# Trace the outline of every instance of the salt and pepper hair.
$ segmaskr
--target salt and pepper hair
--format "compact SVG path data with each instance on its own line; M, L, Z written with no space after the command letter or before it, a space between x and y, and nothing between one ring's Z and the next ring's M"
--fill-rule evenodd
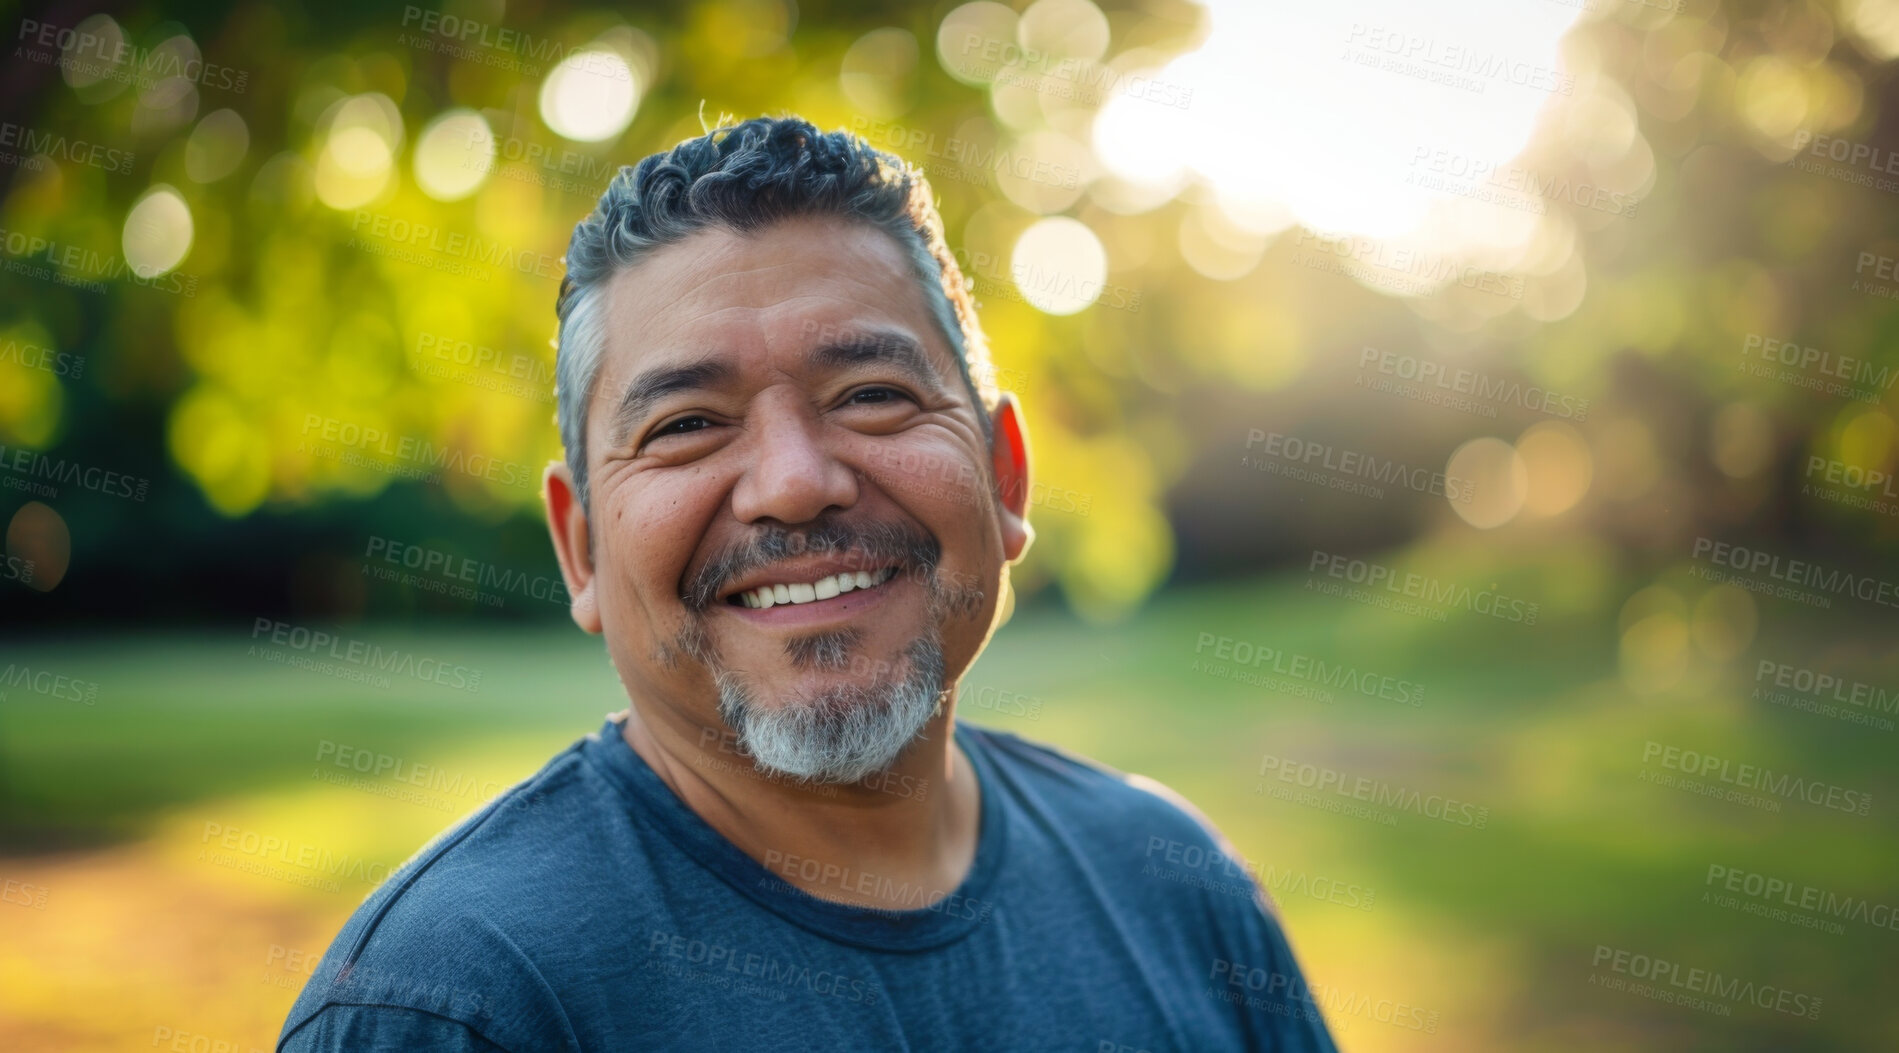
M865 223L890 235L904 249L929 312L957 357L959 369L974 398L986 437L997 398L987 347L959 265L948 248L928 184L920 171L845 131L824 133L800 118L758 118L715 129L618 171L591 214L576 226L565 258L567 271L555 306L559 322L556 371L557 415L566 458L583 510L590 507L585 432L606 343L606 290L612 276L657 250L712 226L747 236L781 220L811 216L831 216Z

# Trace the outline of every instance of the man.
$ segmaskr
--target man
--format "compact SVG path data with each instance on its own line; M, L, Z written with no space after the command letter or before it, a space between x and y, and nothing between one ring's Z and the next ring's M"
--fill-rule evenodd
M1008 567L1027 550L1028 453L1019 406L994 390L976 317L921 176L858 139L791 119L760 119L717 130L622 171L572 237L558 310L557 400L565 457L544 478L549 524L578 625L602 636L632 705L412 859L358 908L291 1011L279 1047L286 1050L1331 1050L1332 1043L1261 889L1205 821L1166 789L1012 736L955 724L955 687L998 623Z

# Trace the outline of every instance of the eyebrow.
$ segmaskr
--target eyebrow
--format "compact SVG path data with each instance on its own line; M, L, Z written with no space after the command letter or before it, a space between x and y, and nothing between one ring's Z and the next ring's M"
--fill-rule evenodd
M677 392L712 387L732 382L736 372L732 366L724 362L708 359L681 366L661 367L642 374L626 389L609 423L609 445L620 446L660 401Z
M835 341L818 346L808 353L807 362L818 370L839 371L880 362L896 368L931 395L940 396L945 388L924 347L907 333L891 330L873 330L851 339ZM620 446L663 399L679 392L731 384L736 380L736 368L724 360L706 359L688 364L656 368L640 375L627 388L609 421L609 445Z
M907 333L891 330L871 330L854 339L831 342L815 348L809 355L810 362L819 369L841 370L868 364L885 364L900 370L932 396L941 396L943 384L922 345Z

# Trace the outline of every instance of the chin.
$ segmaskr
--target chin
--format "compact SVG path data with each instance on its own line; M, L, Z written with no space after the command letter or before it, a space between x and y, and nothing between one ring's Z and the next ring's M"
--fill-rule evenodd
M761 769L801 780L823 783L853 783L890 767L921 734L934 715L944 686L941 646L932 636L910 646L901 662L901 676L832 678L821 676L815 688L768 701L745 674L730 671L719 678L719 710L726 723L738 734L741 746Z

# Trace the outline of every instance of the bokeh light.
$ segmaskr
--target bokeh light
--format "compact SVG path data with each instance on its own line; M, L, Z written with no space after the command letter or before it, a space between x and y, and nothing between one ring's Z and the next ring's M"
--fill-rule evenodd
M1689 666L1690 631L1687 607L1679 593L1665 586L1655 585L1638 591L1624 603L1619 620L1620 638L1618 653L1621 674L1628 687L1639 694L1652 695L1673 687L1681 681Z
M426 126L417 139L413 164L417 184L425 193L439 201L455 201L474 193L485 181L496 157L495 138L486 120L478 111L458 107L439 115Z
M1111 27L1105 14L1091 0L1035 0L1020 14L1016 28L1017 42L1025 49L1049 56L1055 60L1080 60L1091 63L1102 58L1111 42Z
M838 82L845 96L858 111L874 117L889 118L902 114L914 102L915 78L919 56L919 46L914 34L900 28L882 28L870 32L857 39L843 54Z
M314 174L316 195L328 206L339 211L358 208L382 197L395 182L394 161L404 141L403 119L392 99L380 93L366 93L338 101L330 107L321 124L322 143Z
M187 140L185 162L187 173L192 180L201 183L214 183L232 173L243 160L249 148L249 131L243 119L236 111L227 108L214 111L200 120Z
M1084 224L1069 217L1051 217L1036 221L1017 239L1011 257L1011 273L1018 290L1027 302L1050 315L1068 315L1085 309L1100 296L1107 276L1107 255L1098 237Z
M640 86L628 61L616 52L602 48L578 50L560 61L548 74L539 93L540 115L550 130L568 139L584 142L604 141L619 135L631 122L639 102Z
M1213 30L1204 46L1153 72L1146 94L1119 93L1104 106L1095 126L1097 147L1107 165L1124 178L1151 181L1168 179L1176 159L1232 197L1282 203L1301 223L1326 233L1391 238L1414 233L1459 210L1456 201L1418 185L1439 157L1449 166L1501 166L1524 148L1552 100L1547 87L1568 83L1558 45L1577 12L1561 5L1372 3L1346 10L1317 4L1286 9L1233 1L1210 4ZM1536 84L1520 85L1503 80L1465 85L1452 73L1418 76L1386 70L1387 61L1458 46L1530 64ZM1432 249L1451 252L1461 247L1453 230L1433 229ZM1166 100L1190 91L1191 105L1169 113Z
M998 70L1003 56L1010 53L1006 45L1020 47L1015 44L1018 15L1010 7L992 0L973 0L950 11L939 24L936 40L936 52L941 68L959 81L972 86L982 86L990 83Z
M72 542L70 529L58 511L41 501L29 501L21 506L11 517L6 530L6 549L8 556L32 563L31 576L25 580L28 586L40 592L50 592L64 580L71 564Z
M146 193L128 212L123 228L122 247L128 266L141 277L153 278L176 268L190 252L194 235L194 223L190 208L176 189L166 184L159 184Z
M1525 466L1527 485L1524 501L1525 510L1535 516L1555 516L1567 511L1576 505L1588 491L1594 474L1593 457L1584 436L1574 426L1558 421L1545 421L1532 426L1519 437L1515 446Z
M1855 35L1874 56L1883 59L1899 58L1899 0L1843 0L1840 5L1846 22Z
M61 76L87 102L98 102L117 94L127 83L114 75L125 65L127 42L123 28L109 15L101 13L88 16L77 23L62 49ZM26 36L24 26L20 36Z
M1758 475L1768 467L1775 449L1772 420L1765 410L1751 402L1735 402L1722 407L1712 418L1710 426L1710 446L1713 462L1720 471L1731 478L1746 479Z
M1523 508L1530 486L1525 458L1509 443L1495 437L1482 437L1463 443L1451 454L1444 471L1445 479L1459 481L1455 494L1446 486L1445 499L1464 521L1480 529L1496 528L1514 519Z

